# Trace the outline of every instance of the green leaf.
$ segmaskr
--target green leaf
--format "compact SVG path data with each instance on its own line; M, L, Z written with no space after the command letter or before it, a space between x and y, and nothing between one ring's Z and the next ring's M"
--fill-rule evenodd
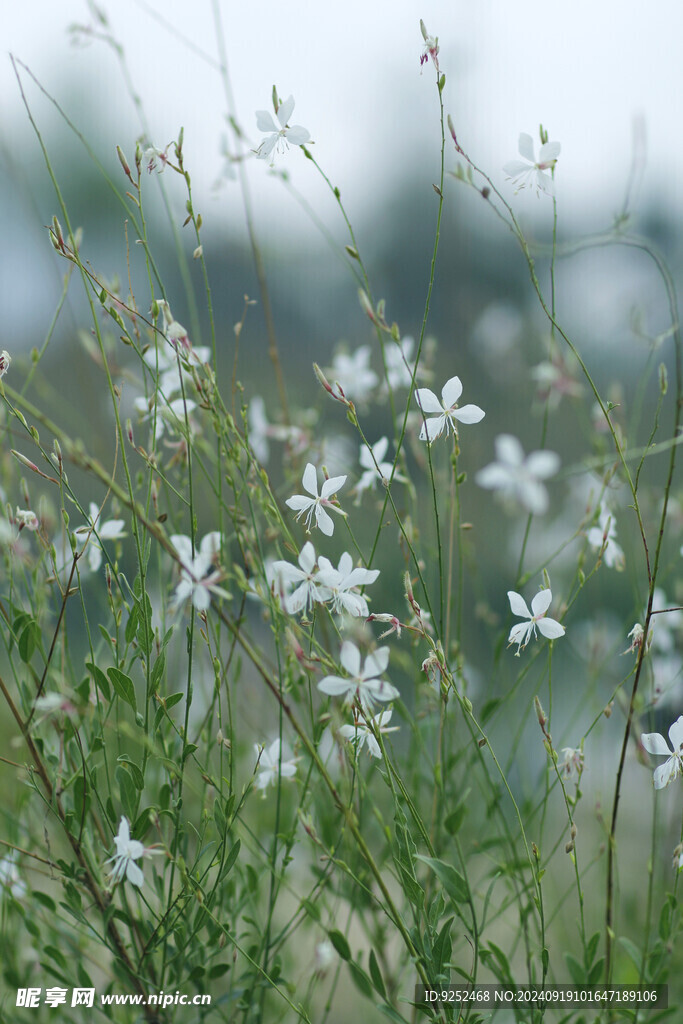
M642 956L641 952L632 941L622 936L618 937L618 943L622 946L636 968L638 972L640 972L642 963Z
M371 949L369 956L369 966L370 976L375 989L382 997L386 999L386 991L381 972L373 949Z
M228 874L234 865L239 855L241 844L241 840L238 838L235 843L231 848L226 858L221 872L220 879L224 879Z
M585 970L575 957L570 952L565 952L564 955L572 980L577 985L582 985L586 984Z
M137 706L134 685L131 678L121 671L115 668L111 667L107 670L107 675L112 683L115 691L119 697L126 703L130 705L134 712L137 712Z
M542 964L543 968L544 974L547 974L549 967L549 952L547 948L543 946L541 953Z
M332 930L328 932L328 936L332 944L339 955L344 961L351 962L351 951L347 941L343 934L337 930Z
M141 769L131 760L129 756L124 754L119 756L118 762L125 764L132 777L135 787L138 791L142 791L144 788L144 778Z
M589 972L587 980L583 983L590 986L597 985L600 981L604 970L605 958L601 956L595 963Z
M87 662L86 667L91 675L95 683L107 702L109 702L111 698L111 692L108 680L103 672L96 666L93 663Z
M450 835L456 834L459 830L462 824L464 818L467 811L466 802L470 792L470 788L463 795L454 809L446 818L444 822L444 827Z
M586 969L589 970L594 958L600 938L600 932L596 932L589 940L586 947L585 962Z
M468 888L466 880L453 866L435 858L418 855L417 858L429 866L433 871L441 883L454 904L459 904L466 901L468 897Z
M352 979L360 992L368 998L372 998L373 994L372 985L370 979L366 973L358 964L350 960L348 964Z
M137 802L137 791L130 774L121 764L116 769L115 775L119 788L121 803L125 814L129 820L134 820Z
M30 620L24 627L19 637L18 646L19 654L22 661L27 665L40 642L41 633L38 625L34 620Z

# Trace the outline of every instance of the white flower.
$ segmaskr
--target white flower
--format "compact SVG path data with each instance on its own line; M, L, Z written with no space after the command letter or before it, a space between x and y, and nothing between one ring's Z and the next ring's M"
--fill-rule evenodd
M414 346L414 339L409 336L405 336L400 343L388 344L384 348L385 382L386 390L396 390L402 387L410 387L412 383L412 353Z
M182 565L181 579L176 588L172 608L177 608L191 598L193 606L200 611L205 611L210 606L211 594L229 599L229 594L217 585L223 575L220 569L212 569L220 551L221 543L221 533L214 531L205 536L193 554L192 543L189 537L181 535L174 535L169 538L179 556Z
M337 954L332 944L329 940L325 940L316 944L314 955L314 965L315 973L324 976L327 970L335 960Z
M458 409L457 403L463 390L460 378L456 376L449 379L443 387L441 402L430 389L424 388L415 390L415 398L422 413L438 414L428 419L424 418L419 438L431 445L446 429L447 436L452 431L457 436L456 421L467 424L477 423L484 418L485 412L475 405L468 405Z
M157 165L157 159L160 165L158 173L162 174L169 161L167 153L167 149L161 150L151 144L143 151L142 158L142 162L144 163L149 174L153 172Z
M365 445L361 445L359 461L364 470L355 488L357 495L356 504L360 504L361 496L365 490L374 486L377 482L391 479L393 464L388 461L383 461L389 444L387 437L383 437L368 449ZM394 482L405 482L405 478L396 472L393 478Z
M39 521L37 515L31 510L22 510L16 507L15 522L18 523L20 530L24 528L28 529L30 531L36 531L39 527Z
M624 553L616 539L616 525L614 515L605 503L601 501L598 522L598 526L591 527L587 534L587 540L593 549L602 549L602 557L607 567L616 569L620 572L624 567Z
M141 841L130 839L130 827L127 818L121 816L118 833L114 838L116 849L116 854L105 862L114 864L109 877L109 884L113 885L125 878L137 887L142 887L144 880L143 871L134 862L144 857L148 857L161 852L150 848L145 848Z
M380 571L375 569L371 570L361 567L354 568L352 557L348 552L344 552L336 569L328 559L323 556L319 558L319 573L317 579L318 584L323 586L332 598L334 612L340 613L345 611L354 616L367 616L369 612L367 602L363 596L356 592L356 588L375 582L379 575Z
M365 401L378 383L379 379L376 373L371 369L369 364L371 352L370 346L364 345L356 349L352 356L343 351L336 353L332 366L327 373L334 383L339 385L345 397L359 403Z
M563 748L562 753L564 756L563 761L557 764L558 771L567 778L571 778L574 775L579 778L584 768L584 756L581 750L570 748Z
M296 614L317 602L324 603L332 597L332 591L318 584L318 573L313 572L316 567L316 555L312 542L307 542L302 548L298 558L300 569L283 560L273 562L272 567L273 574L287 587L294 584L299 584L294 591L284 597L284 608L290 614Z
M389 647L380 648L367 656L363 669L361 671L361 656L357 647L350 641L345 641L341 647L340 662L350 677L327 676L318 683L318 689L329 696L344 696L349 703L357 696L363 708L370 710L375 702L385 702L400 697L399 692L393 685L379 678L387 668L389 657Z
M516 191L535 183L538 195L542 191L550 196L554 196L554 185L551 177L544 172L553 168L560 153L561 146L559 142L547 142L541 145L537 162L534 153L534 144L530 135L526 133L520 133L518 146L519 152L525 161L514 160L505 164L503 170L516 186Z
M367 742L368 751L371 756L378 758L382 756L381 749L371 726L375 726L375 730L383 734L398 731L399 727L387 727L393 713L392 709L388 709L371 718L371 722L367 723L357 720L354 725L345 725L340 727L339 734L345 739L351 742L355 742L358 752L362 749L363 745Z
M16 852L12 851L10 854L0 859L0 884L14 899L19 900L25 896L27 891L26 883L22 880L18 869L16 865Z
M11 362L11 358L9 354L5 349L0 352L0 378L4 377L8 370Z
M531 613L523 598L516 592L508 592L508 597L513 614L528 620L517 624L511 628L507 644L518 643L517 657L533 636L537 636L536 627L547 639L555 639L565 635L565 628L554 619L544 616L552 600L552 594L550 589L542 589L533 597L531 604Z
M310 133L303 127L296 125L288 127L288 122L293 112L295 104L294 98L290 95L286 101L278 105L276 111L279 127L274 121L269 111L260 110L256 112L257 127L260 131L268 133L261 143L256 151L257 158L266 159L272 155L271 166L273 165L275 153L284 153L290 143L294 145L301 146L310 140Z
M296 759L292 758L286 761L281 759L281 745L279 737L267 748L258 744L254 744L258 766L258 773L254 782L258 790L265 790L271 782L277 783L278 777L287 778L293 777L297 771L296 764Z
M102 562L102 555L101 540L118 540L126 536L123 530L125 524L123 520L117 519L98 524L100 510L96 503L92 502L89 505L89 526L77 528L76 534L89 536L87 543L89 567L92 572L98 571Z
M631 652L637 652L643 644L645 638L644 633L644 628L639 622L635 622L633 629L627 635L631 640L631 644L629 648L623 652L625 654ZM649 650L653 639L653 630L650 629L646 645L646 654Z
M659 733L641 734L641 742L644 748L650 753L657 756L666 756L667 760L656 768L654 772L654 789L663 789L683 771L683 762L681 751L683 744L683 716L680 716L671 726L668 733L672 748L670 751L663 736Z
M496 438L495 445L497 460L476 473L475 478L478 485L484 488L500 491L502 495L515 501L532 514L544 514L548 507L548 493L541 481L555 474L560 467L560 458L556 453L545 451L535 451L525 457L520 441L512 435L504 434Z
M186 423L185 418L196 408L196 404L193 400L181 398L175 399L165 404L156 405L156 394L150 403L145 397L137 397L134 401L134 406L142 415L143 421L154 419L156 407L155 432L155 440L160 440L167 428L171 431L184 431ZM188 419L188 424L192 432L192 421Z
M308 463L304 471L302 481L304 488L312 497L307 497L303 495L295 495L286 500L286 505L297 513L297 520L305 513L306 530L310 533L311 521L314 514L317 526L325 536L331 536L334 531L334 522L326 511L326 507L343 516L347 515L341 509L332 503L330 499L344 484L347 479L346 475L334 477L325 480L322 486L320 494L318 494L317 473L312 463Z
M438 37L433 37L428 34L423 21L420 19L420 27L424 42L424 47L420 59L421 67L431 57L437 72L439 71L438 52L439 54Z

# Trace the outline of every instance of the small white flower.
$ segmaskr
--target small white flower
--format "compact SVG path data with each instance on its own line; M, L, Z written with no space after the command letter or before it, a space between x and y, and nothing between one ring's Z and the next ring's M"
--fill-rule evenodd
M296 759L281 760L281 745L279 737L267 748L258 744L254 744L258 766L258 771L255 781L257 789L264 791L271 782L277 783L278 777L285 778L290 778L294 776L297 770L296 765Z
M683 761L681 751L683 747L683 716L680 716L671 726L668 733L672 749L670 750L663 736L659 733L641 734L641 743L648 752L656 756L666 756L667 760L656 768L654 772L654 789L662 789L677 777L683 770Z
M16 852L12 851L10 854L0 859L0 884L15 900L20 900L26 895L27 889L26 883L22 880L18 869L16 865Z
M217 597L230 598L229 594L217 585L223 577L221 570L213 568L219 554L221 545L221 533L214 531L205 536L193 554L192 543L189 537L182 535L173 535L169 539L178 553L182 565L181 579L176 588L172 608L177 608L191 598L193 606L200 611L205 611L210 607L212 593Z
M130 827L127 818L122 816L120 821L118 833L114 838L116 849L116 854L104 863L114 863L109 878L109 884L114 885L125 878L135 886L142 887L144 880L143 871L134 861L162 852L145 847L141 842L130 838Z
M456 421L467 424L473 424L481 421L486 414L477 405L469 405L459 408L457 404L463 390L460 378L456 376L449 379L443 387L441 402L431 389L423 388L415 390L415 400L423 413L438 414L423 421L419 439L431 445L445 430L447 435L452 431L457 436Z
M386 670L389 660L389 648L383 647L368 655L361 671L361 656L357 647L350 641L345 641L342 645L340 655L341 666L348 672L348 677L327 676L318 683L318 689L329 696L344 696L348 704L356 697L365 710L370 710L375 702L385 702L400 697L399 691L391 684L379 678Z
M158 174L162 174L169 161L167 153L168 148L161 150L151 144L143 152L142 157L142 161L146 166L146 171L150 174L154 171L157 166L157 161L159 164Z
M260 110L256 112L257 127L260 131L268 133L261 143L256 151L257 159L267 159L272 156L271 165L273 165L275 153L284 153L290 144L300 146L310 141L310 133L304 128L298 125L288 126L288 122L293 112L295 104L294 98L290 95L286 101L278 105L276 111L279 127L274 121L269 111Z
M329 940L325 940L316 944L314 955L314 972L323 978L328 969L334 962L337 956L336 952L332 944Z
M574 775L579 778L584 768L584 756L581 750L570 748L563 748L562 753L564 756L563 760L557 764L558 771L567 778L571 778Z
M617 540L615 516L605 503L601 501L598 522L598 526L591 527L587 534L587 541L593 549L601 549L604 562L608 568L614 568L620 572L624 567L624 553Z
M398 343L389 344L385 345L384 353L385 375L384 389L394 391L400 388L412 386L412 372L413 368L412 355L415 340L410 336L406 336Z
M389 461L383 461L389 444L387 437L383 437L368 449L365 445L361 445L360 450L359 462L364 471L355 487L357 496L355 504L359 504L364 491L373 487L377 482L391 479L393 464ZM393 478L393 482L405 482L405 478L396 472Z
M93 572L97 572L102 564L102 549L100 541L107 540L118 540L127 536L123 531L125 525L124 520L117 519L99 523L100 510L96 503L90 502L89 509L88 526L79 528L75 531L77 535L90 535L87 541L89 569Z
M531 604L531 612L522 596L515 592L508 592L508 597L513 614L527 620L513 626L508 637L508 645L515 643L519 645L515 656L519 656L521 649L525 648L532 636L537 637L537 627L543 636L549 639L555 639L565 635L565 628L555 620L544 615L552 601L552 594L550 589L542 589L533 597Z
M11 362L11 358L9 354L5 349L0 352L0 378L4 377L8 370Z
M518 149L524 161L514 160L506 163L503 168L504 173L514 182L517 191L529 185L536 185L537 195L542 191L549 196L554 196L554 185L551 177L544 172L553 168L560 153L561 147L559 142L547 142L542 145L539 151L538 161L535 160L534 145L531 135L522 132L519 137Z
M312 497L307 497L303 495L295 495L286 500L286 505L297 513L297 521L305 514L306 531L310 533L312 516L315 515L316 525L325 536L331 536L334 531L334 522L326 510L327 508L343 516L347 515L339 507L332 503L331 498L344 484L347 479L346 475L334 477L325 480L318 495L318 489L316 469L312 463L308 463L304 471L302 481L304 488Z
M371 726L375 726L375 730L383 734L398 731L399 726L389 727L388 724L391 719L393 710L388 708L372 718L369 724L357 719L354 725L345 725L340 727L339 734L345 739L356 744L356 748L359 752L367 741L369 755L378 758L382 756L381 749Z
M423 50L420 59L420 63L421 67L431 57L437 72L439 71L438 52L439 54L438 37L432 37L427 31L423 21L420 19L420 27L424 42Z
M20 530L25 528L31 531L37 531L40 525L37 515L31 510L21 510L17 506L15 516L15 521L18 525Z
M335 356L332 366L327 373L333 383L339 385L345 397L361 404L367 399L378 383L379 378L369 365L371 353L370 346L364 345L359 347L350 355L344 351L338 352Z
M340 614L345 611L353 616L367 616L369 612L366 599L360 594L356 592L359 587L368 585L376 581L380 573L377 569L370 570L363 567L354 568L352 557L348 552L344 552L340 559L338 568L334 568L331 562L322 555L319 559L319 573L317 579L318 584L323 586L331 595L334 611Z
M500 491L503 496L515 501L532 514L544 514L548 507L548 492L541 481L557 473L560 465L560 458L556 453L545 451L535 451L525 457L520 441L512 435L504 434L496 438L495 445L497 460L476 473L475 478L478 485L484 488Z
M631 646L622 653L626 654L631 652L636 653L643 644L645 638L644 633L644 628L641 623L636 622L633 628L627 635L631 640ZM653 630L651 629L648 636L646 646L646 654L649 650L653 639Z
M316 571L316 554L312 542L307 542L302 548L298 558L299 568L283 560L273 562L272 569L275 578L279 579L285 588L298 583L293 593L284 595L284 608L290 614L296 614L301 611L305 611L315 603L323 603L330 599L333 594L330 589L319 584L319 575Z

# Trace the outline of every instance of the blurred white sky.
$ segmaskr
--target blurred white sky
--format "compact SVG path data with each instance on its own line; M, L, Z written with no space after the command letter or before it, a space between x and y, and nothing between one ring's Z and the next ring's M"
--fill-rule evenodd
M669 1L644 6L641 0L576 0L570 5L538 0L477 0L468 4L407 0L347 0L342 7L313 0L285 3L264 0L243 3L220 1L238 116L256 145L255 109L269 106L274 81L283 99L292 92L297 102L293 120L308 128L316 144L314 152L355 213L370 214L386 183L395 181L404 166L427 163L431 178L438 145L437 105L431 66L420 75L420 16L441 42L441 67L446 74L445 105L467 150L502 183L501 164L515 156L519 131L535 134L540 120L563 145L557 175L559 200L570 214L583 206L591 226L601 226L620 205L631 157L633 118L643 116L648 140L644 192L664 190L679 210L682 203L681 81L680 40L683 36L683 6ZM223 96L217 74L152 17L152 7L206 53L216 56L211 0L98 1L126 48L134 83L144 101L158 145L166 144L184 124L187 160L196 186L210 185L220 169L219 142L224 123ZM63 100L77 122L79 103L94 95L100 107L100 133L95 143L106 158L117 142L131 155L137 124L112 51L97 42L84 49L70 46L65 28L72 22L93 22L85 0L34 0L30 4L5 6L3 21L5 48L24 60L52 93ZM1 61L2 130L10 144L28 137L8 57ZM263 163L251 171L258 202L270 219L289 221L278 184L269 180ZM318 204L311 169L295 152L283 162L300 188ZM537 204L536 198L521 196L517 202Z

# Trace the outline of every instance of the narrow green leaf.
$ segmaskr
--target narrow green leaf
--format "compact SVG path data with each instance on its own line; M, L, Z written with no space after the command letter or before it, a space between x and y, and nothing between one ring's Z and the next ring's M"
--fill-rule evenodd
M417 858L430 867L435 874L454 903L459 904L466 901L468 897L468 887L465 879L453 866L438 859L418 855Z
M386 991L381 972L373 949L371 949L369 956L369 966L370 976L375 989L382 997L386 999Z
M107 675L112 683L115 691L119 697L126 703L130 705L134 712L137 712L137 706L134 685L130 677L116 668L110 667L107 671Z
M346 961L351 961L351 951L347 941L343 934L337 930L332 930L328 932L328 936L335 949L341 958Z

